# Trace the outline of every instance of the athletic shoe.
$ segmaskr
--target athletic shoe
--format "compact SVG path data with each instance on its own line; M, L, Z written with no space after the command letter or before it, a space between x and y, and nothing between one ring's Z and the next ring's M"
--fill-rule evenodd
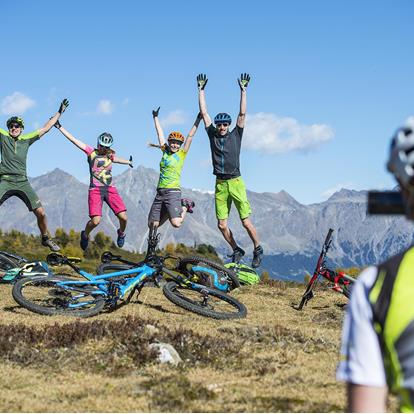
M49 248L51 251L56 252L60 250L60 248L54 240L50 238L46 235L47 236L42 236L42 245Z
M256 268L260 266L263 254L263 248L259 245L254 249L253 254L252 264L251 264L253 268Z
M82 250L86 250L88 246L89 240L89 238L85 235L85 231L81 231L80 244L80 246Z
M195 205L194 201L191 200L186 198L182 198L181 201L182 206L186 207L188 213L193 213L193 207L195 207Z
M120 248L122 248L124 244L125 240L126 234L120 231L120 229L118 229L117 232L118 235L117 240L117 246Z
M235 263L239 263L241 259L245 254L245 251L239 247L237 246L233 251L233 253L227 257L230 257L232 262Z

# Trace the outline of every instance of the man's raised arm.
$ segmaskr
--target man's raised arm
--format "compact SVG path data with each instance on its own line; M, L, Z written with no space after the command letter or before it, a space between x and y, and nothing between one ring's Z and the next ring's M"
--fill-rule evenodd
M238 82L240 89L241 93L240 100L240 107L239 114L237 120L237 124L240 128L244 128L246 112L247 104L247 95L246 90L250 80L250 75L246 73L242 74L239 80L238 78Z
M207 111L206 101L205 98L205 93L204 89L208 81L208 80L205 74L199 74L197 77L197 83L199 94L199 110L206 128L208 128L212 123L211 119Z
M51 117L45 125L38 130L39 132L39 137L43 136L46 133L52 128L59 119L61 115L66 109L69 105L69 101L65 98L61 103L58 111L55 115Z

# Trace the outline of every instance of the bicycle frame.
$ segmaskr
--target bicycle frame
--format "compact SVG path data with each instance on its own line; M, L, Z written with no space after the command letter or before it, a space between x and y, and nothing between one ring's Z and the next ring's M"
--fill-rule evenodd
M98 275L94 275L80 269L65 257L66 263L87 280L79 280L57 281L56 286L66 290L74 291L80 293L72 299L78 299L85 295L100 296L104 296L107 302L113 302L110 304L115 305L118 300L124 300L129 301L136 290L143 286L146 280L157 274L164 273L171 279L180 284L190 287L202 286L182 277L176 276L173 272L162 265L160 259L176 258L172 256L167 256L163 258L155 257L159 261L151 266L144 262L137 264L123 259L119 257L114 257L114 259L129 264L137 266L129 269ZM84 306L89 303L87 302L69 304L69 307L74 308ZM111 280L119 277L123 278L122 282L118 280ZM136 276L129 279L126 276L137 274ZM93 286L93 290L86 289Z
M87 279L83 281L66 281L58 282L57 286L67 289L74 290L76 291L78 287L93 286L97 288L92 292L87 292L96 295L110 296L111 293L115 295L117 299L123 299L136 287L157 272L157 270L145 264L143 266L102 275L93 275L82 270L78 270L78 273ZM128 276L134 274L138 274L125 283L119 283L119 281L112 281L113 278ZM115 291L110 293L111 283L115 283Z
M326 267L326 256L332 242L332 234L334 230L330 228L327 235L324 243L313 274L308 284L297 309L302 310L309 300L311 300L314 296L313 289L314 285L321 276L334 285L329 287L333 290L343 294L349 298L349 291L350 287L355 280L355 279L343 272L337 272Z

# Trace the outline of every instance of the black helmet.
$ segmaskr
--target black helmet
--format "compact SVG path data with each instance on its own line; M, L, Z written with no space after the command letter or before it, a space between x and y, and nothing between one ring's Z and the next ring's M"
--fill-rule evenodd
M24 129L24 122L22 118L16 116L12 116L14 117L9 118L6 123L8 129L9 129L11 124L14 123L15 123L19 124L22 129Z

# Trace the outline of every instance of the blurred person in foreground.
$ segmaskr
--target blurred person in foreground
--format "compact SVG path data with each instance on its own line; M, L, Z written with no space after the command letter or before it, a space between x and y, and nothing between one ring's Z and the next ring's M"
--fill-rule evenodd
M347 382L348 404L348 412L385 412L388 391L399 397L401 412L414 412L414 247L410 245L408 249L377 266L371 266L363 271L354 286L344 323L342 337L341 360L337 372L337 379ZM414 121L398 129L392 139L387 169L394 175L400 187L403 197L406 217L410 220L414 220Z

